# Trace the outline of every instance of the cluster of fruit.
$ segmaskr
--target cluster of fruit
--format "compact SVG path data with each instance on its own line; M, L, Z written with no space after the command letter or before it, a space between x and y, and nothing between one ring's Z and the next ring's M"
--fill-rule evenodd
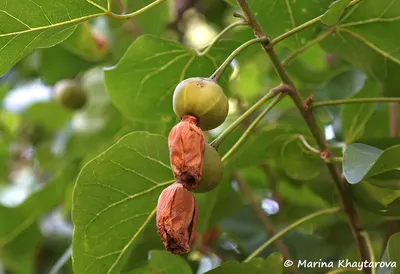
M203 78L190 78L179 83L174 92L173 99L173 108L175 113L181 120L171 131L168 138L171 164L176 182L164 190L159 197L157 208L157 230L167 250L175 254L188 252L195 236L197 220L197 204L191 192L203 193L212 190L220 184L222 177L222 164L220 156L214 148L205 142L205 137L202 130L210 130L219 126L225 121L229 109L228 100L220 86L213 79Z

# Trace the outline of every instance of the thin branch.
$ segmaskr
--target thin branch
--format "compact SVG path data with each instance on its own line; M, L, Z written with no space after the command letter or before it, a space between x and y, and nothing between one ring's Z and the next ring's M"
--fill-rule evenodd
M371 242L370 238L367 232L366 231L362 231L361 234L364 238L367 244L370 255L370 258L371 262L375 262L375 258L374 253ZM376 269L375 267L371 267L371 274L376 274Z
M127 14L121 14L123 15L116 14L112 12L109 10L104 14L107 16L115 19L122 20L129 19L137 16L143 13L160 4L164 2L166 0L155 0L155 1L144 7L134 12Z
M310 145L304 137L305 136L299 135L299 138L302 143L306 148L312 152L317 153L315 154L320 154L320 151L317 149L316 149Z
M331 150L328 146L323 133L319 127L312 112L308 109L301 96L287 72L285 68L280 61L273 47L270 46L270 41L257 22L253 14L248 5L246 0L236 0L246 18L246 20L253 31L256 37L266 37L267 39L262 45L277 73L280 78L282 83L291 87L290 97L298 109L312 134L321 152L328 158L335 157ZM340 201L343 206L344 211L347 215L352 233L357 245L361 261L370 260L367 243L360 233L363 231L353 202L349 195L347 187L347 182L339 170L336 164L327 162L325 163L337 189ZM369 269L365 268L364 273L370 273Z
M389 106L389 116L390 132L390 136L395 137L397 137L399 134L399 107L398 103L390 103ZM400 98L399 99L400 101Z
M272 108L285 96L285 93L280 93L266 108L262 111L250 125L242 135L236 142L222 158L220 161L225 162L227 158L229 158L233 153L243 142L249 135L251 132L256 126Z
M271 48L283 40L295 34L300 31L305 29L315 24L316 23L320 22L322 15L319 16L314 18L292 29L273 39L272 39L267 47L270 48ZM348 8L362 1L363 0L354 0L348 4L347 8Z
M210 145L211 145L216 149L217 149L222 141L236 128L246 119L259 108L262 104L266 102L270 99L274 97L278 94L278 90L276 89L272 89L263 97L244 113L222 132L217 138L212 141Z
M259 37L250 40L244 43L232 52L225 60L221 65L210 77L212 79L217 82L224 72L228 67L233 60L240 52L244 50L248 47L252 45L257 43L261 43L265 41L265 37Z
M329 36L334 30L334 28L330 28L329 31L325 32L309 42L305 45L302 47L301 47L294 51L282 61L282 65L285 66L292 60L299 55L316 44L320 42Z
M72 253L72 246L69 246L69 247L63 254L56 263L51 269L49 273L50 274L58 274L62 268L68 261L71 257Z
M270 48L274 46L283 40L293 35L302 30L307 28L316 23L320 22L320 17L316 17L316 18L310 20L286 32L272 40L270 42L268 46Z
M330 100L318 102L312 102L309 107L312 109L319 107L326 106L340 105L347 104L369 103L400 103L400 98L398 97L378 97L374 98L354 98L350 99Z
M258 255L264 250L277 240L281 238L287 233L299 226L317 217L330 214L335 214L340 212L342 208L336 207L332 208L321 210L306 216L298 220L285 228L276 234L272 237L266 242L257 249L249 256L244 260L244 262L248 262L249 261Z
M247 23L241 20L242 21L237 21L233 23L228 26L218 34L208 46L202 51L197 52L198 57L199 56L203 56L207 54L215 43L219 41L227 32L236 27L239 26L247 25Z
M267 215L262 208L259 202L254 196L250 188L240 175L236 172L232 172L232 176L237 182L239 186L240 190L251 205L256 213L258 218L261 222L268 236L271 237L275 234L275 229L271 223ZM285 245L279 239L274 242L276 249L280 251L285 259L291 259L290 253Z

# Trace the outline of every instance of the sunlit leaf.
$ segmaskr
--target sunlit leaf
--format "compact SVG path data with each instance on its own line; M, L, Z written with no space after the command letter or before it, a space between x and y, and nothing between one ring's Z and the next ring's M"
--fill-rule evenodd
M155 215L155 209L158 197L162 190L174 181L170 167L167 141L165 137L144 132L134 132L122 138L114 145L87 164L81 171L74 190L72 215L75 226L73 242L73 253L74 271L78 273L119 273L131 251L149 222Z
M1 11L0 16L0 55L2 60L0 64L0 76L6 72L16 63L36 48L41 48L50 47L61 42L71 35L77 24L98 16L104 15L107 4L107 0L97 0L89 1L73 0L59 1L45 0L37 2L29 0L20 0L17 5L6 0L0 0Z

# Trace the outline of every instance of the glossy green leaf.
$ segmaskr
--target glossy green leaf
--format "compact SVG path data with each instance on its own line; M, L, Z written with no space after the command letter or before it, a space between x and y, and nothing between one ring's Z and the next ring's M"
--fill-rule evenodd
M400 37L391 35L392 31L396 31L400 26L400 2L391 0L376 1L372 0L365 0L348 9L340 22L336 25L334 34L322 42L322 46L328 51L340 56L346 59L369 75L381 81L384 85L385 91L388 95L393 96L398 95L397 82L398 84L398 74L400 70L400 52L397 47L400 43Z
M169 163L169 157L167 141L165 137L144 132L133 132L120 139L117 143L85 165L80 174L74 190L72 216L75 227L73 242L73 259L74 273L119 273L136 242L154 215L158 197L162 190L174 181Z
M321 16L321 21L325 24L329 26L332 26L336 24L340 19L343 14L345 9L347 6L351 1L352 0L337 0L330 5L328 10Z
M323 14L328 8L331 2L330 0L312 1L293 1L289 0L275 1L253 0L249 0L248 3L250 7L255 14L256 19L261 25L264 31L272 38L274 38L295 27ZM307 41L315 37L322 25L320 24L316 24L284 40L282 43L292 49L298 48L307 43Z
M391 236L388 241L382 258L377 271L377 274L395 274L399 273L400 269L400 233L398 233Z
M344 105L341 115L342 127L342 132L344 135L344 139L347 144L353 143L359 139L363 136L365 126L373 113L375 106L373 103L366 103L362 104L352 104ZM359 98L375 97L378 96L378 85L371 81L367 81L362 89L356 94L351 97L352 99Z
M289 141L283 145L281 152L281 163L282 167L287 175L292 178L298 180L310 180L318 176L321 170L323 163L319 157L320 155L306 149L298 138L293 139Z
M343 173L347 180L351 184L355 184L360 182L364 178L371 167L383 152L383 151L374 147L358 143L354 143L347 146L344 152L343 157Z
M279 274L283 272L283 259L280 253L276 252L268 256L266 260L259 258L253 259L248 262L244 263L240 263L236 261L229 261L214 269L205 273L210 274L229 274L233 273L242 274L250 274L248 273L257 274L261 274L268 273Z
M192 270L189 265L182 257L163 251L155 250L151 250L149 261L145 265L131 271L126 272L126 274L144 274L153 273L174 274L193 274Z
M134 42L116 66L105 70L105 81L108 92L113 103L125 116L136 122L141 122L149 124L153 124L158 127L167 124L171 125L177 120L172 108L172 98L173 92L178 83L184 79L191 77L209 77L222 61L229 54L229 50L237 43L220 42L216 49L203 57L197 57L196 52L185 47L178 43L147 35L143 35Z
M39 2L28 0L20 0L17 5L6 0L0 0L1 11L0 16L0 54L2 61L0 64L0 76L6 72L16 63L36 48L41 48L50 47L61 42L73 33L76 24L104 14L104 11L107 6L107 0L96 0L90 1L72 0L60 1L44 0Z
M349 183L354 184L358 183L363 180L366 180L371 183L380 187L385 187L397 189L400 189L399 184L400 184L399 175L400 161L398 157L400 150L400 145L391 147L383 151L374 147L362 144L356 143L348 146L344 152L343 163L343 171L345 176Z

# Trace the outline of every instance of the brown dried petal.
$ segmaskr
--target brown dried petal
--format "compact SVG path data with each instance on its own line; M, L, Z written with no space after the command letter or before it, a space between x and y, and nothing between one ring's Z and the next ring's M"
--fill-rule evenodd
M158 202L156 214L157 231L161 238L167 251L168 251L174 254L186 253L190 251L190 246L195 238L197 219L198 214L196 201L191 192L187 190L184 186L178 183L174 183L163 191L160 196Z
M196 189L200 181L202 172L204 152L205 148L205 138L201 129L197 127L198 119L195 117L189 115L185 115L182 119L171 131L169 135L168 142L170 153L170 159L174 175L177 181L181 183L190 190Z

